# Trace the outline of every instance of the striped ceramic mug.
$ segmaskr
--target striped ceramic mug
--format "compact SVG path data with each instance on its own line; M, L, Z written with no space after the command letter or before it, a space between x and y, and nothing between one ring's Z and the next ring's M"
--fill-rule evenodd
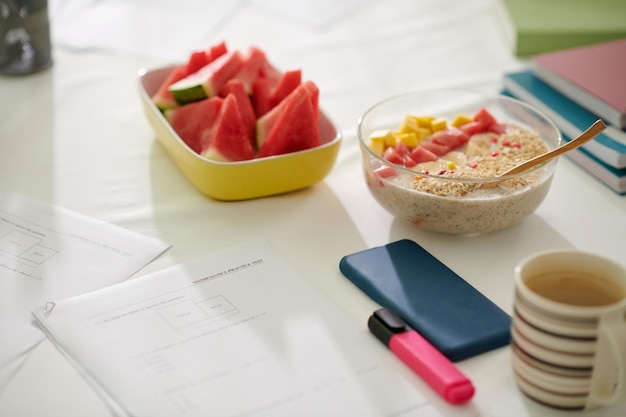
M538 253L522 261L515 269L515 299L511 331L512 361L514 375L518 387L528 397L543 404L560 409L586 410L612 404L626 397L626 269L618 263L596 254L574 250L558 250Z

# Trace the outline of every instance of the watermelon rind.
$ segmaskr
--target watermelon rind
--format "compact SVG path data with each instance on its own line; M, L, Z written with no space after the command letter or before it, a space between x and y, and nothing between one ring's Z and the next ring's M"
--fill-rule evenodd
M200 69L196 72L173 84L168 88L177 101L183 104L216 96L223 84L233 76L238 70L242 62L241 54L237 51L224 54Z
M170 86L170 91L174 97L178 102L183 104L201 100L207 98L206 90L202 83L198 83L194 85L190 84L186 85L183 83L178 82Z
M151 97L156 106L162 111L175 108L179 106L179 104L169 90L169 86L184 78L189 74L185 65L180 65L173 68L161 85L155 94Z

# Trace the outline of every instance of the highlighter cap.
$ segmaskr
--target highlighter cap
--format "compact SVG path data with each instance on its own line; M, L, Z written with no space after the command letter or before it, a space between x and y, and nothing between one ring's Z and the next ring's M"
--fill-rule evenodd
M387 346L389 346L390 340L394 335L410 330L404 321L397 315L390 310L385 308L382 308L375 311L370 317L368 321L368 327L373 334L382 342Z

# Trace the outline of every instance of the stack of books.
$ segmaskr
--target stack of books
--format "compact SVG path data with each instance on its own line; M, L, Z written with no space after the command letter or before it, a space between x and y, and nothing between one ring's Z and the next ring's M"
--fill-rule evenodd
M502 27L503 37L517 56L531 56L542 53L610 41L626 37L626 1L621 0L500 0L495 3L495 9Z
M503 81L504 93L524 101L542 111L559 127L566 141L579 135L598 119L603 119L607 125L607 129L593 140L582 147L565 154L594 176L619 194L626 194L626 83L623 79L626 75L626 38L618 40L538 54L531 57L529 68L520 71L505 73Z

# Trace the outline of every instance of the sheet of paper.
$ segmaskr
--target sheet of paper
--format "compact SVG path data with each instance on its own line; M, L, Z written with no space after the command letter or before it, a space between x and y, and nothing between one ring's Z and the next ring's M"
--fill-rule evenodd
M16 194L0 192L0 390L25 358L24 354L46 337L33 321L31 310L49 301L61 299L99 289L125 280L169 247L166 243L57 207L41 203Z
M120 415L145 416L309 416L340 415L345 416L440 415L416 386L422 382L366 330L366 324L356 322L321 292L297 275L269 244L255 240L225 249L190 262L95 292L59 302L51 309L40 308L33 312L49 336Z

